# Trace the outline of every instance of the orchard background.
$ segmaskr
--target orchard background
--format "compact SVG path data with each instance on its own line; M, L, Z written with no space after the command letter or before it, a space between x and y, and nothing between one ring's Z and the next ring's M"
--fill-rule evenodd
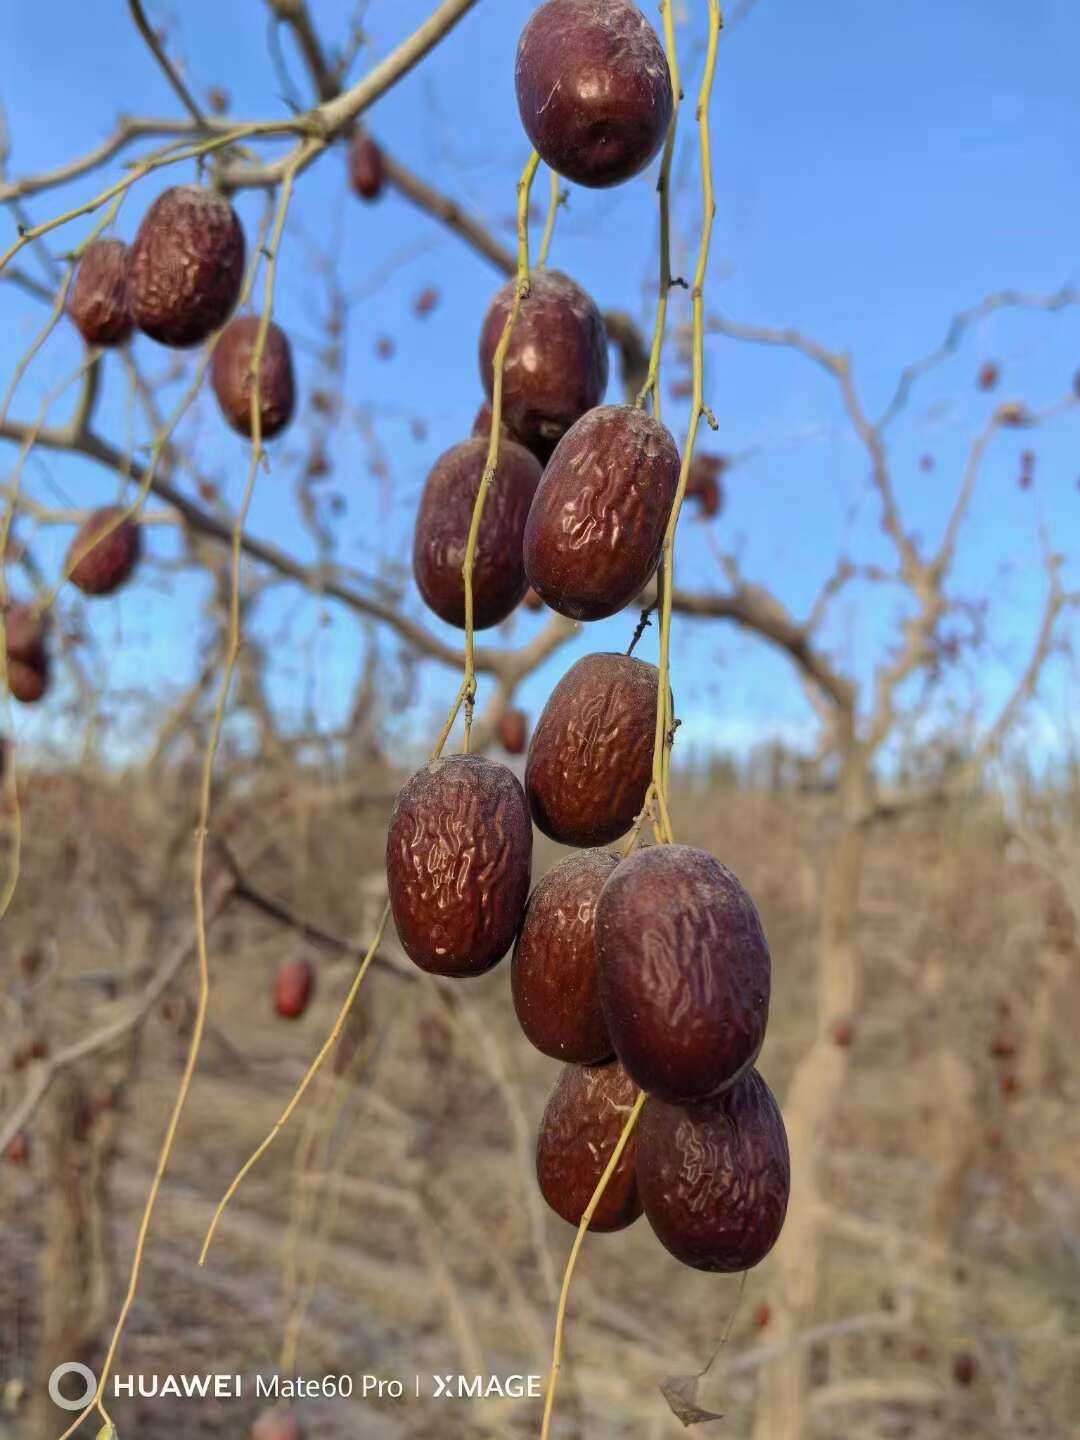
M758 897L777 966L764 1072L782 1102L793 1146L793 1207L777 1253L740 1284L677 1269L643 1227L587 1242L574 1286L558 1434L651 1437L680 1433L659 1383L702 1370L734 1323L697 1396L735 1436L1065 1436L1079 1408L1080 1129L1077 1122L1077 780L1074 763L1077 440L1076 192L1065 167L1080 137L1067 60L1078 22L1064 4L956 6L932 17L844 3L820 13L786 0L729 6L712 102L717 224L707 285L706 397L719 426L698 439L723 503L687 502L676 548L674 804L681 838L716 852ZM327 1032L384 901L383 838L393 792L429 748L458 682L461 635L428 616L411 581L411 528L424 478L439 453L468 434L481 396L475 348L485 306L514 264L514 184L528 151L513 99L513 51L531 4L479 0L361 118L392 162L384 196L366 205L348 189L345 138L335 138L298 178L278 251L274 316L293 341L300 407L255 479L241 592L242 645L216 763L208 862L210 1021L120 1352L123 1371L544 1371L552 1300L572 1232L542 1209L531 1175L532 1134L555 1069L515 1034L504 968L453 991L408 970L388 938L330 1064L227 1214L206 1269L195 1263L212 1206L286 1101ZM101 1360L123 1294L137 1225L193 1021L192 836L229 627L229 542L250 458L204 385L160 456L138 574L114 600L88 602L66 586L54 604L52 690L39 706L8 710L4 876L20 873L0 928L0 1136L21 1142L0 1170L0 1435L59 1432L42 1382L59 1359ZM175 128L290 118L374 70L443 5L147 6L158 58L119 2L82 27L48 2L10 16L0 70L5 127L2 242L93 197ZM140 339L86 371L83 341L63 317L21 373L76 246L100 211L25 245L0 272L3 470L7 592L21 600L48 594L81 514L133 491L156 432L182 400L198 359ZM639 387L656 295L655 171L610 193L571 189L557 216L550 262L582 283L609 318L613 400ZM535 717L556 680L581 653L627 647L639 616L634 609L583 630L527 609L482 638L477 746L491 743L507 706ZM534 1404L355 1406L323 1400L304 1411L310 1435L527 1435L537 1430ZM673 167L673 271L691 274L701 219L693 106L705 48L705 4L674 7L686 95ZM116 1405L119 1434L243 1434L238 1407ZM674 290L661 384L665 419L681 443L688 399L689 302ZM279 963L303 957L318 967L315 1001L294 1026L274 1017L270 989ZM152 172L130 189L111 232L129 240L153 196L196 173L191 161ZM115 133L123 115L153 122L119 152L62 185L41 182ZM268 195L245 187L232 196L254 253ZM532 191L534 246L548 203L544 171ZM203 118L195 122L159 64L164 54ZM270 161L296 140L249 142Z

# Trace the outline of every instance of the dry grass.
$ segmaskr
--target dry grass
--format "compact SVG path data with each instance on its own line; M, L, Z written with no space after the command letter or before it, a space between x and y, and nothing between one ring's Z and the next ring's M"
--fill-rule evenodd
M992 805L980 804L881 827L871 836L859 927L864 988L853 1028L851 1075L825 1156L829 1213L825 1282L812 1332L803 1336L814 1381L809 1431L816 1437L1067 1437L1080 1411L1080 991L1069 889L1078 836L1061 826L1007 827ZM268 984L276 963L298 952L294 934L237 908L211 933L212 1024L119 1366L123 1372L273 1372L292 1315L298 1373L397 1376L545 1371L552 1311L550 1288L571 1243L570 1228L542 1210L531 1176L531 1138L555 1069L516 1034L504 966L485 979L450 989L372 972L344 1056L237 1198L203 1273L194 1260L218 1194L275 1117L329 1026L350 967L321 955L317 1003L294 1025L271 1015ZM24 880L4 930L0 1056L39 1031L54 1049L103 1022L127 988L186 926L192 790L183 776L134 790L90 775L30 783ZM709 1378L704 1400L727 1417L715 1433L750 1434L756 1369L769 1345L767 1262L745 1285L677 1268L643 1224L587 1243L572 1298L569 1355L558 1434L600 1440L682 1434L657 1391L664 1375L701 1369L738 1303L731 1339ZM701 785L674 798L681 840L706 844L735 868L759 900L774 953L774 1007L762 1069L780 1096L814 1026L817 873L831 823L826 800ZM236 779L216 801L234 847L262 886L341 934L362 941L379 907L383 812L331 786ZM107 1202L114 1285L122 1276L182 1056L194 976L185 972L127 1052L102 1058L81 1077L91 1092L113 1082L120 1098ZM28 1167L0 1166L0 1374L9 1385L0 1434L39 1439L40 1413L33 1408L43 1266L50 1250L48 1150L38 1146ZM306 1407L311 1437L510 1437L536 1434L539 1408L527 1402L315 1401ZM122 1438L241 1436L256 1405L119 1401L114 1408ZM30 945L43 947L46 977L29 997L16 962ZM26 1077L2 1068L0 1114L7 1112ZM395 777L372 771L358 791L392 791ZM956 1356L975 1357L973 1383L957 1383ZM1017 1045L1009 1059L990 1054L1005 1036Z

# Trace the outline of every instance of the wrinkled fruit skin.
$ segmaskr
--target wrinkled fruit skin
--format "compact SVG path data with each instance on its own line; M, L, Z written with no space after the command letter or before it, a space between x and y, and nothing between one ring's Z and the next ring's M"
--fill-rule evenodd
M548 463L529 514L524 541L525 566L531 585L552 609L577 620L594 620L615 614L639 595L656 571L679 478L679 455L674 441L664 426L642 411L626 406L602 406L588 412L567 432Z
M382 191L385 179L382 153L377 143L359 132L354 138L349 148L349 177L353 190L360 198L370 201L378 198Z
M465 627L465 589L462 571L473 509L487 459L488 442L476 437L456 445L442 455L429 474L421 500L414 533L413 570L424 602L446 623ZM481 630L500 623L518 606L527 588L522 555L522 539L528 512L540 478L540 467L534 456L520 446L508 441L501 443L497 468L488 490L481 519L473 570L474 627Z
M5 617L5 629L8 687L13 697L22 703L34 703L40 700L48 689L50 668L45 639L46 629L44 620L34 608L25 604L14 604L8 610Z
M637 1180L647 1219L662 1244L681 1262L696 1269L726 1273L744 1271L760 1263L774 1246L783 1226L790 1189L790 1161L784 1122L774 1097L759 1073L753 1068L723 1095L688 1106L672 1105L650 1096L644 1105L637 1128Z
M309 962L301 960L283 964L277 970L274 982L274 1008L279 1017L289 1019L298 1018L304 1014L310 1001L314 985L314 972Z
M459 977L479 975L493 967L508 951L518 928L528 894L533 836L521 786L508 767L478 756L464 755L432 762L416 773L399 792L391 818L387 842L387 878L393 917L404 950L420 968L431 973Z
M597 1064L614 1054L600 1000L595 939L595 913L600 891L619 860L612 852L593 849L569 857L545 876L532 892L513 954L511 976L513 1003L522 1030L535 1047L550 1057L578 1064Z
M637 1083L651 1094L670 1101L690 1101L716 1094L750 1068L760 1051L768 1016L771 975L770 952L755 905L735 876L708 853L690 846L670 844L640 850L623 861L605 884L596 910L601 999L615 1051Z
M203 187L179 186L166 191L153 202L143 218L133 245L131 261L132 303L135 322L149 337L171 347L184 348L197 345L222 326L236 304L242 283L245 254L244 234L233 208L225 198Z
M565 178L587 187L601 188L619 184L642 171L662 147L674 108L669 67L659 39L636 5L626 0L548 0L536 9L520 37L515 68L516 93L523 127L545 163Z
M560 271L539 271L531 277L529 294L522 300L507 351L503 372L502 417L509 429L545 463L560 439L574 422L603 399L608 383L608 348L603 318L589 295ZM481 379L489 401L493 394L494 356L513 303L516 281L510 281L495 294L485 317L480 335L479 358Z
M537 1143L536 1164L538 1183L545 1200L558 1215L577 1227L616 1145L638 1091L616 1060L602 1066L565 1066L544 1110ZM589 1231L608 1232L626 1228L640 1216L642 1208L635 1168L636 1136L632 1134L590 1223Z
M134 327L130 289L130 266L131 252L125 243L116 239L101 239L90 243L80 263L73 286L70 313L81 334L89 344L108 347L122 344L129 338Z
M87 596L103 596L112 594L128 580L139 560L142 550L142 528L130 518L121 518L126 514L121 507L109 506L95 510L78 531L69 548L65 565L70 581Z
M525 753L528 733L528 720L524 711L513 708L505 711L500 717L498 724L498 733L499 741L508 754L516 756Z
M211 373L212 385L222 413L227 423L242 436L251 437L251 367L261 318L252 314L235 318L225 327L214 349ZM272 321L268 327L260 363L258 389L262 439L268 439L280 433L292 419L295 403L295 385L290 343L284 331Z
M628 831L641 810L652 772L658 680L656 667L626 655L602 653L583 657L570 668L553 690L534 731L526 764L525 785L533 820L542 832L562 844L588 847L606 845Z

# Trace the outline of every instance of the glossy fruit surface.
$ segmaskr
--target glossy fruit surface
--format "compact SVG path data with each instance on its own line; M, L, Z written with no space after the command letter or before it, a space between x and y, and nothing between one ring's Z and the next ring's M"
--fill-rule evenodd
M638 1091L616 1060L599 1066L565 1065L548 1101L540 1126L536 1156L537 1179L545 1200L568 1224L578 1225L618 1141ZM613 1231L625 1228L640 1216L642 1209L635 1169L636 1137L632 1133L590 1224L590 1231Z
M678 482L680 457L670 432L644 412L628 406L601 406L586 413L563 437L547 465L527 520L524 545L525 564L529 582L551 608L576 620L594 620L614 614L636 598L655 573Z
M677 1102L707 1097L729 1085L753 1064L764 1038L769 1006L771 967L768 945L755 905L735 876L708 853L690 846L670 844L640 850L621 862L603 888L597 910L600 993L615 1051L638 1084L652 1095Z
M563 844L587 847L606 845L628 831L641 810L652 771L658 680L656 667L622 654L600 653L579 659L556 685L538 721L529 748L524 784L534 822L545 834Z
M391 818L387 842L387 877L393 917L404 950L422 970L449 976L473 976L487 971L503 957L513 942L528 895L533 835L521 786L508 767L471 754L434 761L416 773L399 792Z
M274 982L274 1008L279 1017L290 1019L299 1018L307 1009L314 987L314 969L307 960L297 960L282 964L276 972Z
M414 531L413 568L419 590L428 607L449 624L465 627L465 589L462 571L474 504L487 460L488 442L476 437L451 448L438 459L425 484ZM518 606L527 588L522 553L522 539L528 512L540 478L540 467L533 454L509 440L501 443L497 468L487 494L479 531L473 573L474 625L478 630L500 623Z
M602 400L608 383L608 350L604 321L590 295L562 272L544 270L532 275L528 295L522 300L507 351L503 372L502 417L511 432L533 451L543 464L572 423ZM484 319L479 344L480 375L489 400L493 397L493 358L513 303L516 281L510 281L495 294Z
M657 154L664 141L674 106L669 67L658 37L636 5L627 0L547 0L536 9L521 35L515 66L516 93L523 127L545 163L564 177L584 186L599 188L616 185L639 173Z
M88 246L80 262L72 289L70 312L78 329L88 343L101 346L119 345L128 339L134 327L130 289L130 248L119 239L98 239Z
M69 548L65 564L70 581L86 595L101 596L112 594L129 579L142 554L142 529L120 506L106 506L95 510L79 529Z
M782 1116L770 1089L755 1068L750 1070L729 1090L715 1098L686 1106L669 1104L651 1096L644 1105L637 1128L637 1180L646 1215L659 1240L678 1260L697 1269L716 1272L739 1272L757 1265L773 1247L783 1227L790 1189L790 1159Z
M233 429L249 438L251 434L251 369L261 318L252 314L235 317L225 328L214 349L211 371L212 385L224 418ZM260 362L258 388L262 439L269 439L281 432L292 418L295 404L295 384L290 343L284 331L272 321L268 327Z
M358 132L351 143L349 150L349 177L354 192L361 198L369 201L378 198L382 191L385 178L382 152L378 145L368 136Z
M181 348L197 345L222 326L236 304L242 283L245 253L244 234L234 210L226 198L204 187L178 186L164 192L151 205L142 220L132 248L131 267L133 315L139 329L164 345Z
M514 1007L523 1031L534 1046L551 1057L579 1064L595 1064L614 1055L600 1000L595 935L595 909L603 884L618 863L618 856L607 850L592 849L570 856L548 873L533 889L513 954L511 976Z

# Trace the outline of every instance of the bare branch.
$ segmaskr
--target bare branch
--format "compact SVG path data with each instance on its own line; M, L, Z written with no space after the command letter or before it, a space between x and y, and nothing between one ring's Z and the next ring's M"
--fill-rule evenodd
M185 83L166 54L159 38L146 17L141 0L128 0L129 9L135 25L170 85L197 125L205 129L204 116Z

